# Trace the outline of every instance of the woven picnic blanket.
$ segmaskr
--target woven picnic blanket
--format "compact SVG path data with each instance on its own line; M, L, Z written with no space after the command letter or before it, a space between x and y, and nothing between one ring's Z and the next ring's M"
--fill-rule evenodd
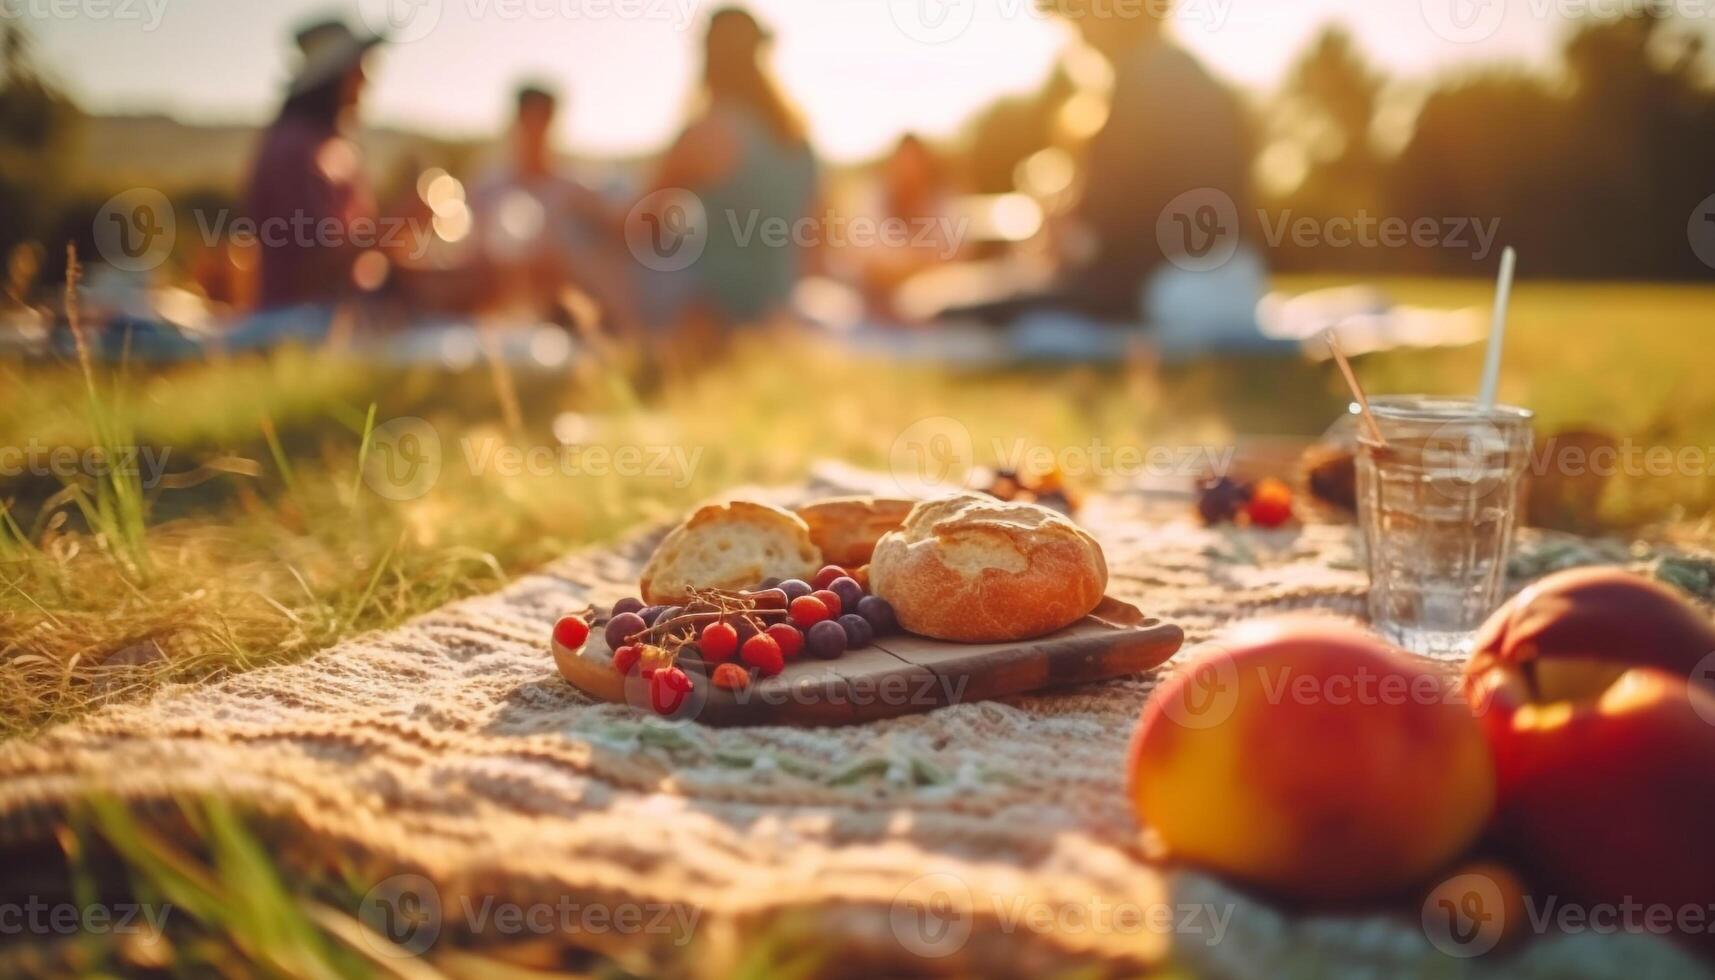
M489 596L457 602L388 631L357 637L301 662L163 690L145 702L112 705L35 737L0 745L0 846L43 840L66 805L92 791L115 795L147 813L186 793L219 794L258 814L286 864L357 854L387 875L361 911L395 911L406 897L417 914L402 932L390 915L363 919L414 952L517 936L598 948L620 941L663 948L696 941L701 972L717 977L745 961L748 938L793 928L798 941L833 953L818 970L838 974L952 973L1035 977L1079 966L1104 975L1173 966L1216 976L1679 976L1697 972L1691 960L1654 937L1575 935L1536 940L1514 954L1450 958L1428 940L1416 907L1369 915L1292 915L1211 877L1161 864L1142 837L1123 792L1126 740L1158 674L836 729L714 729L647 718L629 706L596 703L562 682L545 647L550 624L564 612L631 594L658 529L611 548L572 555ZM1098 497L1080 515L1107 550L1114 594L1186 629L1189 648L1231 621L1289 608L1361 618L1365 585L1350 528L1324 524L1271 532L1201 528L1178 506L1124 494ZM851 488L810 484L787 493L808 498ZM1550 539L1529 536L1522 549L1545 549ZM523 911L503 921L496 902Z

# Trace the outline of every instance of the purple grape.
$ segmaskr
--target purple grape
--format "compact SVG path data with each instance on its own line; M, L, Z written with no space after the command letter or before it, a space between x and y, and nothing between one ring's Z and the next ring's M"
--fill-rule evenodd
M685 609L681 606L672 606L664 608L657 618L656 623L669 621L684 614ZM669 630L674 634L679 634L691 631L693 628L691 624L682 624Z
M654 605L643 608L639 614L646 623L652 626L658 621L662 614L668 607L664 605Z
M898 629L895 612L889 603L877 596L866 596L857 603L856 613L868 622L872 628L875 636L886 636Z
M846 650L848 643L845 629L840 623L832 620L824 620L813 625L806 634L805 649L809 655L821 659L835 659L841 656Z
M1229 477L1222 476L1217 479L1204 480L1199 486L1197 509L1205 524L1214 525L1234 520L1248 503L1252 495L1251 488L1238 484Z
M855 613L847 613L836 620L845 633L848 649L860 649L869 645L874 639L873 626L863 617Z
M608 623L605 629L604 637L610 649L616 649L625 644L628 638L647 629L648 625L637 612L626 611L615 615Z
M843 576L832 581L828 588L840 598L843 610L854 611L865 593L861 585L854 579L848 576Z
M764 579L756 586L755 591L761 592L775 589L780 585L782 580L777 577L769 577Z
M624 613L639 613L646 607L641 599L634 597L626 597L615 602L611 611L611 615L616 617Z
M809 594L814 591L810 584L800 579L789 579L780 583L778 588L785 593L789 601Z
M750 598L758 609L786 609L789 601L785 592L778 588L772 588L751 593Z
M734 627L738 638L738 643L741 649L745 642L759 632L758 628L745 617L735 616L726 620Z

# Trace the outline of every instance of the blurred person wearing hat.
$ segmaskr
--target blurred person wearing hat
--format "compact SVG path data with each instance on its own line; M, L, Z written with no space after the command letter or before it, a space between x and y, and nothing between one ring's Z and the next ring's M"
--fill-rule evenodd
M514 99L514 116L503 158L476 181L471 198L484 265L491 271L497 306L540 319L562 314L563 289L570 285L595 298L606 324L625 334L638 330L628 291L617 286L626 280L618 232L624 216L598 194L558 164L553 147L553 134L560 103L559 95L542 83L521 84Z
M247 205L260 239L258 305L264 309L333 304L353 291L353 272L365 229L375 232L376 206L358 148L346 134L355 114L366 80L363 58L382 39L357 34L340 21L323 21L306 26L294 36L300 56L280 112L262 136L249 178Z
M738 327L762 322L783 309L810 256L793 234L785 241L757 230L767 228L797 229L812 214L819 192L819 166L801 118L764 62L773 36L747 11L728 6L713 12L705 33L702 89L698 112L658 164L651 190L682 189L695 194L706 220L706 240L696 260L683 270L646 277L642 290L653 320L675 326L687 343L699 336L712 338Z

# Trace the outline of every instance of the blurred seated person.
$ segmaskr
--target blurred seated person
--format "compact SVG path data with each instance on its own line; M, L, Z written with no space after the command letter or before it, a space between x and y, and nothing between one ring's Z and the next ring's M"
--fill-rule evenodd
M818 195L818 165L803 124L763 62L771 36L747 11L728 7L715 11L706 29L701 110L665 154L651 183L652 192L680 189L696 194L706 225L702 251L690 265L678 269L669 251L684 219L683 208L666 195L644 199L662 202L660 214L647 212L634 216L633 249L650 248L650 228L661 246L641 289L653 321L686 341L713 340L735 328L761 323L784 308L810 257L798 239Z
M470 197L483 261L494 278L494 303L504 310L536 318L550 318L562 312L563 290L570 285L590 295L602 309L603 318L620 331L634 329L636 319L627 293L613 284L623 281L627 273L618 252L621 216L599 195L557 165L552 145L559 100L552 90L530 83L518 89L507 157L477 181Z
M1084 255L1063 255L1054 285L1044 293L1019 296L967 310L991 320L1010 320L1035 309L1052 308L1104 321L1255 335L1254 308L1267 275L1259 255L1245 240L1253 155L1249 128L1240 100L1192 55L1166 35L1162 14L1131 17L1104 16L1079 0L1041 0L1053 12L1074 23L1086 43L1112 64L1114 81L1107 121L1084 150L1084 195L1073 217L1090 242ZM1200 261L1223 243L1238 246L1228 261ZM1232 208L1211 209L1205 205L1228 202ZM1180 196L1202 190L1187 203Z
M357 35L343 23L329 20L306 27L295 36L302 57L276 120L265 129L248 179L247 208L259 231L257 305L265 310L308 306L329 307L354 293L353 268L365 249L360 246L364 228L375 230L376 206L357 146L346 134L354 119L365 83L364 56L381 39ZM324 237L326 228L336 229L334 237Z
M850 250L856 276L872 309L893 320L900 315L893 302L896 288L914 275L957 258L960 251L951 205L956 190L941 157L915 133L906 133L879 166L874 197L860 212L862 217L875 223L874 239Z

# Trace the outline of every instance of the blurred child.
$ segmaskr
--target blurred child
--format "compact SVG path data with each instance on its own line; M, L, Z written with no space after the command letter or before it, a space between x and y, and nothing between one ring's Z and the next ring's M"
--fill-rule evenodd
M618 252L620 217L598 194L564 171L554 160L552 138L560 99L544 86L529 84L518 90L507 158L477 182L471 198L483 260L494 278L495 298L501 307L542 319L557 313L568 284L595 297L606 318L624 330L636 323L628 293L613 285L626 279Z
M959 258L960 248L953 224L951 204L955 191L944 160L916 134L906 133L880 165L875 200L864 216L877 223L875 241L853 256L869 308L891 321L901 316L892 301L898 286L916 274Z

